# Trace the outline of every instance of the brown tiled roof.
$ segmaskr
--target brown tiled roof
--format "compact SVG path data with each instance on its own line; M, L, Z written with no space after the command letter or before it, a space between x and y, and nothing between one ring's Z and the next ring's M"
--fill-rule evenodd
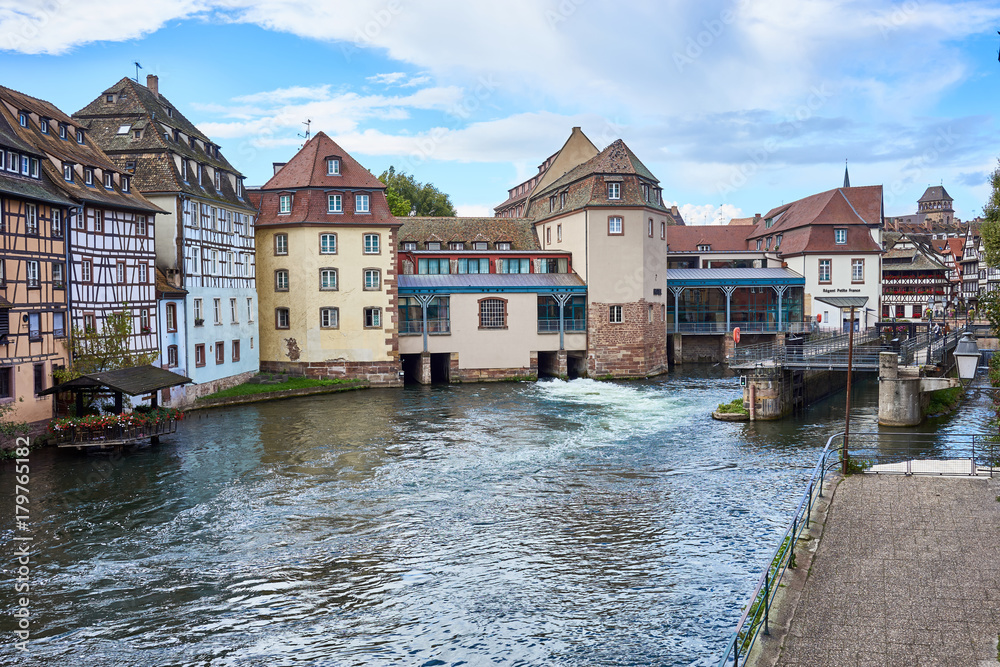
M134 162L134 184L141 191L147 193L183 193L250 210L254 209L248 202L238 197L228 178L222 178L220 191L214 188L214 179L206 177L201 185L197 180L197 171L189 175L188 182L182 179L172 154L207 165L238 178L243 178L221 153L213 149L206 151L191 146L189 141L174 141L174 129L189 137L193 136L208 144L215 145L163 96L125 77L73 116L87 126L94 141L105 151L120 170L125 170L128 162ZM106 93L116 94L116 102L106 102ZM142 130L140 139L133 137L136 129ZM128 125L128 131L120 134L119 129Z
M645 201L642 195L640 178L656 186L659 182L622 140L618 139L588 161L576 167L533 196L526 211L526 217L538 220L587 207L600 206L623 207L641 206L656 209L666 213L670 210L661 204L653 204ZM607 185L603 177L620 176L621 188L620 199L611 201L607 199ZM564 190L567 194L567 202L563 208L549 212L549 197L554 195L558 197Z
M396 219L402 224L398 233L399 242L411 242L424 243L429 240L438 240L444 243L459 242L469 244L479 241L488 241L492 250L496 242L510 242L513 250L541 250L532 221L524 218L470 217L401 217ZM466 249L472 250L468 244Z
M754 217L748 217L744 218L733 218L729 221L728 225L744 226L757 224L758 220Z
M27 128L20 126L10 107L20 111L26 111L72 126L78 124L49 102L37 99L0 85L0 113L21 140L35 147L38 151L50 156L58 163L68 162L88 167L122 173L119 169L85 132L84 144L78 144L74 132L70 132L65 140L59 138L58 128L53 125L47 134L41 131L36 121L30 119ZM163 211L144 198L137 188L131 188L129 193L122 192L118 183L108 190L95 178L94 186L86 186L81 178L74 178L73 182L67 182L58 168L48 159L42 161L44 171L56 187L64 194L78 201L151 212Z
M952 197L947 193L942 184L938 186L929 186L917 202L948 200L953 201Z
M300 151L273 176L260 190L267 191L311 187L341 190L355 188L377 189L384 190L385 186L321 130L305 144ZM327 175L326 157L339 157L341 162L339 175Z
M189 293L186 289L172 285L168 280L164 272L160 267L156 267L155 272L155 286L157 298L182 298Z
M292 224L352 225L368 225L395 226L400 224L391 214L385 195L385 186L324 133L319 131L284 167L258 191L249 194L252 203L259 202L258 226L278 226ZM328 213L328 194L342 194L343 213ZM369 194L369 213L355 213L355 194ZM341 161L339 176L327 175L327 157L338 157ZM293 195L290 214L279 214L280 196L284 194Z
M670 253L686 252L697 252L697 246L708 244L713 252L744 252L748 251L746 235L750 228L734 229L727 225L688 225L686 226L672 226L668 229L667 236L668 247Z

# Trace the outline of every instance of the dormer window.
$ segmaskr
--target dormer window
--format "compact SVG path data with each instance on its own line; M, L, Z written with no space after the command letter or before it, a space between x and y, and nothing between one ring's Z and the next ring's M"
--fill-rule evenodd
M568 193L564 192L560 194L560 201L559 208L561 209L565 208L566 202L567 194Z
M834 230L834 236L836 244L846 244L847 240L847 229L839 228Z
M76 140L78 144L84 144L84 131L81 129L77 129L76 134Z
M241 178L236 178L236 193L237 197L242 198L243 194L243 186Z
M460 242L452 242L448 244L450 250L455 250L460 251L464 250L464 243Z
M203 184L203 174L204 172L203 165L199 163L197 172L198 184L201 185Z
M279 195L279 214L288 214L291 212L292 202L292 195Z
M113 93L110 93L106 94L106 102L109 103L114 103L115 101L115 97Z
M67 126L64 124L60 124L59 131L59 137L64 140L67 139Z
M23 127L28 127L28 114L25 112L19 112L19 124Z
M94 182L94 177L93 179L94 174L93 169L88 167L84 169L85 184L88 186L92 186Z
M221 190L221 174L220 172L217 168L215 171L215 187L216 191Z
M63 166L64 178L68 183L73 181L73 163L64 163Z
M171 118L173 117L173 109L169 107L167 107L166 110L167 116Z
M130 177L122 175L121 180L121 189L124 194L130 192Z
M104 172L104 187L107 189L112 189L113 185L113 173L109 172Z
M21 175L28 176L30 172L30 158L27 156L21 156Z
M31 158L31 176L35 178L39 178L39 161L35 158Z
M49 124L48 119L44 118L40 118L40 131L44 134L49 134Z
M706 252L711 251L711 245L709 244L701 244L697 245L697 250L701 252Z
M416 242L406 241L408 242L402 242L402 251L415 251L417 246Z
M188 182L188 164L187 160L182 158L181 163L181 177L184 182Z
M369 213L369 195L365 194L357 194L356 196L356 200L355 213Z
M554 211L555 210L556 202L556 198L554 195L549 198L550 212Z
M778 234L775 238L775 250L779 249L781 244L783 235L782 234Z
M762 248L762 239L757 239L756 244L756 250L760 251Z
M616 200L620 199L620 186L621 184L617 182L607 183L608 193L608 200Z
M180 143L181 139L180 131L174 128L173 133L173 140L176 142Z
M773 237L769 236L766 238L765 245L766 250L770 250L772 242L772 238Z
M511 250L511 242L497 242L496 245L496 249L499 250Z
M340 175L340 158L327 158L327 175Z
M487 250L488 248L488 242L482 241L478 242L473 242L473 249L478 251Z
M441 250L441 242L426 242L426 249L434 251Z
M133 135L135 140L136 139L141 139L142 133L141 129L135 129Z
M767 218L765 221L765 229L770 229L773 224L773 218Z

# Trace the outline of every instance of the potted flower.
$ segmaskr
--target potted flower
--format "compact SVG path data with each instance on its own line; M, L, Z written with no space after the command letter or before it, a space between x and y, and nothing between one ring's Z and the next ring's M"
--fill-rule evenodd
M141 328L141 333L143 334L147 334L151 333L151 326L147 325L142 327Z
M202 326L204 323L204 319L198 318L197 317L194 321L194 325L197 326Z

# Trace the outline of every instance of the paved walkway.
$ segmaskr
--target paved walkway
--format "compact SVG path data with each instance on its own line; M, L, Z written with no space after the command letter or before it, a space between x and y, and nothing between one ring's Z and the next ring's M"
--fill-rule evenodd
M771 644L759 664L775 664L800 667L891 666L997 667L1000 614L1000 479L854 475L839 483L801 592L789 591L766 644Z

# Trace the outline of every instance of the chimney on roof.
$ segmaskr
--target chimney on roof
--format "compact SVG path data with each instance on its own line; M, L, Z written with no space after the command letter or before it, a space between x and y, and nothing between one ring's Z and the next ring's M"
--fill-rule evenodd
M672 205L671 210L672 215L677 216L679 212L677 207L676 205Z
M287 164L288 163L282 162L274 162L273 165L274 173L275 175L279 172L281 168Z
M149 74L147 77L147 88L159 99L158 84L158 75Z

